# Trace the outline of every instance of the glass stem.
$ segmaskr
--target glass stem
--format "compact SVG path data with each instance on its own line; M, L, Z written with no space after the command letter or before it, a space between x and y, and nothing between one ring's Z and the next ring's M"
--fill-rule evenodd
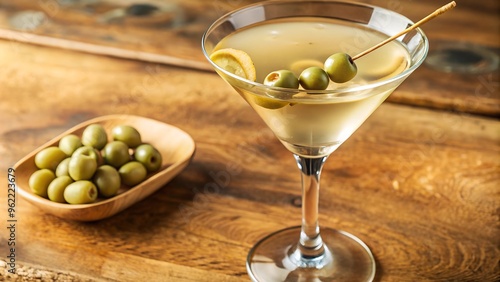
M325 252L322 239L320 235L320 230L318 222L319 193L320 183L320 177L323 165L328 156L316 158L307 158L296 155L294 155L298 166L301 171L302 187L302 225L299 244L297 250L300 254L300 260L313 260L322 257Z

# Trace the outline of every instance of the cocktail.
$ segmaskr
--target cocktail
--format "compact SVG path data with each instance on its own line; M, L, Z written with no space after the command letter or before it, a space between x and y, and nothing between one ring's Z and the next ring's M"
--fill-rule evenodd
M331 55L337 53L355 55L411 26L412 22L403 16L387 9L351 2L294 0L264 2L244 7L219 18L205 33L202 40L203 52L219 75L231 85L259 115L288 150L292 152L302 175L302 225L281 230L264 238L253 247L248 256L247 269L251 278L256 281L372 281L375 273L375 262L369 247L355 236L343 231L323 227L320 232L318 221L319 184L322 166L330 154L336 150L423 61L428 51L427 39L420 29L414 29L368 54L354 60L349 56L343 60L330 60ZM328 75L325 82L322 70Z

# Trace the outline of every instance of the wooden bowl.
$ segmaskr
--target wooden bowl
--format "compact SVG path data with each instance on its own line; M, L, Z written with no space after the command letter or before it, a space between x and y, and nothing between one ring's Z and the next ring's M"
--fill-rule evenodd
M94 221L109 217L125 209L148 196L163 186L185 168L191 160L195 150L195 144L193 140L188 134L176 127L154 120L138 116L124 115L110 115L89 120L74 127L61 134L35 150L14 165L15 172L17 192L28 201L46 212L62 218L79 221ZM134 187L121 187L116 196L106 199L99 198L95 203L75 205L54 202L32 193L28 185L29 178L33 172L37 170L33 159L37 153L48 146L56 146L62 137L69 134L81 135L86 126L91 124L101 124L109 134L112 128L117 125L129 125L134 127L140 132L143 143L150 143L158 149L162 156L162 165L159 171L148 175L147 179Z

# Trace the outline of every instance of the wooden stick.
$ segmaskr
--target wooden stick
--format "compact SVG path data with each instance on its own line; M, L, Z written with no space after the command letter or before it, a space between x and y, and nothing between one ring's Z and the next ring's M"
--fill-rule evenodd
M438 16L455 7L456 5L455 1L453 1L443 6L427 16L411 26L404 30L376 45L364 51L353 57L352 56L352 60L355 60L377 49L391 41L399 37L404 34L405 34L432 19Z

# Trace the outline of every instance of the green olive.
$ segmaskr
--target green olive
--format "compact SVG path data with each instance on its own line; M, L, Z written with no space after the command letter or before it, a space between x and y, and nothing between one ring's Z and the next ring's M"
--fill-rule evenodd
M64 191L69 184L73 183L73 180L68 176L62 176L55 178L49 185L47 190L48 198L52 201L62 203L66 203L65 199L64 198Z
M72 183L68 185L64 191L64 198L67 203L72 204L85 204L94 202L97 198L98 192L96 187L91 181L85 180L81 180Z
M161 166L162 162L162 157L159 151L151 145L149 144L144 144L137 147L134 153L134 156L135 160L140 162L144 165L148 172L155 172L159 170Z
M107 135L105 130L103 126L99 124L91 124L84 129L81 140L83 145L90 146L100 150L106 145L107 141Z
M64 176L69 176L69 162L71 158L67 158L60 162L56 169L55 173L57 177Z
M121 141L128 145L130 148L134 148L138 146L142 143L141 136L137 129L131 126L125 125L121 125L114 127L112 130L112 136L113 140L117 141Z
M287 70L277 70L279 71L274 71L268 74L264 80L264 84L268 86L279 87L287 88L298 89L299 85L299 81L297 78L291 71Z
M47 190L49 186L50 183L55 179L55 175L54 172L48 169L42 169L35 171L30 177L28 183L30 188L33 193L42 197L47 198Z
M328 75L323 69L319 67L314 66L306 69L302 72L299 78L300 85L307 90L324 90L328 87L330 80Z
M138 184L143 181L146 177L147 175L147 171L143 164L139 162L135 161L131 161L120 167L119 172L121 179L122 183L129 186L134 186Z
M58 147L52 146L44 149L39 152L35 155L35 165L40 169L49 169L53 171L55 171L60 162L66 158L68 156Z
M71 156L74 152L77 149L83 145L81 141L80 137L77 136L73 134L69 134L71 135L67 135L60 139L59 143L59 147L67 156Z
M117 168L121 167L121 166L130 161L130 157L129 148L124 142L120 141L113 141L105 145L103 152L103 157L105 162Z
M324 68L327 73L332 81L338 83L343 83L348 81L354 78L357 73L357 66L349 55L344 53L337 53L332 55L326 60L324 64Z
M84 146L79 148L73 153L73 155L72 156L84 155L92 157L97 163L99 165L103 163L103 161L100 152L96 149L90 146Z
M97 170L93 178L93 182L96 186L100 195L104 197L111 197L116 195L121 185L121 181L120 176L118 172L114 167L107 165L101 165Z
M97 162L91 157L83 154L81 155L72 156L69 162L68 167L69 176L75 181L80 180L86 180L91 179L95 172L97 168Z

